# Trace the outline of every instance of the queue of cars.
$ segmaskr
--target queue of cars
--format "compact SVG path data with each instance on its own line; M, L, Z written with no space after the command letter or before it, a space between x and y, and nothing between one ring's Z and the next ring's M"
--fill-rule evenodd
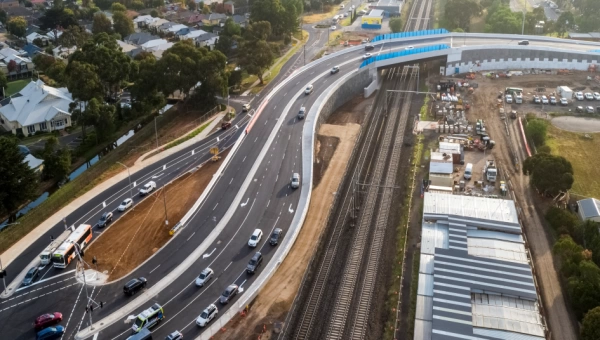
M61 337L64 333L64 326L57 325L62 321L63 317L62 313L56 312L44 314L36 318L34 322L34 328L36 332L36 340L44 340L57 339Z

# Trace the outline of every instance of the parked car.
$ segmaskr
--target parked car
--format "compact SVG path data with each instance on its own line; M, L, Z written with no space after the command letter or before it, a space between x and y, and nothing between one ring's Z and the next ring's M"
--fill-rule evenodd
M269 242L272 246L276 246L279 242L279 241L283 236L283 230L280 228L275 228L272 234Z
M222 294L219 299L220 304L226 304L237 295L239 287L235 284L230 284L225 290Z
M362 40L361 43L361 44L365 44L369 42L369 39L366 38ZM366 14L367 12L363 10L364 11L360 11L365 13L362 14Z
M112 222L113 214L112 212L105 212L101 217L97 225L100 228L102 228L108 225L108 223Z
M131 207L133 203L133 202L131 198L126 198L121 204L118 208L119 211L122 212Z
M345 5L344 7L344 4L340 4L339 8L342 9L344 9Z
M600 100L600 93L596 92L595 93L594 91L593 96L595 100Z
M556 105L557 103L556 97L554 96L550 96L550 105Z
M138 277L140 278L136 278L132 279L125 284L123 290L125 295L131 296L135 294L139 291L146 287L147 283L147 279L143 277Z
M340 70L338 66L334 66L331 70L330 72L331 74L335 74L339 72L339 70Z
M338 28L335 26L331 26L330 28L331 30L335 30Z
M567 106L568 104L568 100L565 98L561 98L560 100L560 104L564 106Z
M512 95L508 94L505 97L506 103L507 103L511 104L513 101Z
M539 96L538 95L534 95L533 98L534 103L538 104L541 103L541 100Z
M549 104L549 101L547 96L543 95L541 98L542 102L542 104Z
M292 185L290 185L292 189L296 189L299 188L300 184L300 177L298 173L294 173L292 177L291 184Z
M217 307L213 304L210 304L201 314L196 320L196 324L201 327L205 326L213 319L218 315L218 311Z
M307 86L304 93L306 94L304 95L308 95L312 93L313 91L313 85L311 84Z
M180 332L176 330L168 335L165 339L166 340L182 340L183 338L183 334Z
M248 242L248 245L251 247L256 247L260 241L262 237L263 234L261 229L255 229Z
M586 107L586 111L588 114L592 114L596 112L595 111L594 107L590 106L588 106Z
M576 92L575 95L576 99L580 101L583 101L584 100L584 96L582 92L578 91L580 92Z
M577 106L576 108L576 112L581 113L585 112L584 111L584 107L582 106Z
M214 272L211 268L207 267L200 274L196 279L195 283L197 287L202 287L214 276Z
M22 282L23 286L28 286L32 284L39 276L39 269L37 266L35 267L30 268Z
M62 314L63 313L56 312L52 313L44 314L36 318L34 324L34 328L38 331L50 326L53 326L61 322L63 317Z
M155 189L156 187L156 183L153 181L149 181L151 182L146 183L143 188L139 190L140 197L141 196L143 196L149 193Z
M62 326L58 325L54 327L48 327L40 331L36 334L36 340L42 340L59 339L64 333L64 327Z
M246 270L248 274L254 274L255 272L262 263L263 259L262 255L260 252L256 252L255 254L250 260L247 266Z
M369 51L374 49L374 46L370 44L366 44L368 45L365 45L365 51Z
M588 92L586 94L585 92L585 96L584 94L586 100L594 100L594 97L592 93Z
M252 106L248 103L244 104L242 107L242 111L245 112L249 111L251 107Z

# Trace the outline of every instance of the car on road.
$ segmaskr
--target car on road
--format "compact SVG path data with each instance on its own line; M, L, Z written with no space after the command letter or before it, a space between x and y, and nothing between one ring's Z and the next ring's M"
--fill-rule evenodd
M301 120L305 118L306 111L306 108L303 106L302 106L299 111L297 117L300 121Z
M554 96L550 96L550 100L549 100L551 105L556 105L557 103L556 97Z
M561 98L560 100L560 104L564 106L567 106L568 104L568 100L565 98Z
M586 94L585 92L585 99L588 100L594 100L594 97L592 93L587 92Z
M583 101L584 100L584 96L582 92L578 91L580 92L576 92L575 95L576 99L580 101Z
M211 268L207 267L200 274L196 279L195 283L197 287L202 287L214 276L214 272Z
M600 93L596 92L595 93L594 91L593 96L595 100L600 100Z
M32 284L39 276L39 269L37 266L35 267L30 268L22 282L23 286L28 286Z
M595 112L595 111L594 107L590 106L587 106L586 108L586 112L590 114L596 113Z
M278 244L280 240L283 236L283 230L280 228L275 228L272 234L271 235L269 242L272 246L276 246Z
M366 38L362 40L361 43L362 44L364 44L369 42L369 39ZM362 11L360 12L364 12L365 15L366 13L366 11Z
M201 314L196 320L196 324L200 327L204 327L205 326L213 319L218 315L218 311L217 307L213 304L210 304Z
M339 66L335 66L331 69L330 73L333 74L335 74L339 72L340 68L339 70Z
M234 284L230 284L223 292L218 301L222 304L226 304L237 295L239 289L238 285Z
M541 103L541 100L539 96L538 95L534 95L533 98L534 103L538 104Z
M126 210L132 206L133 202L131 198L126 198L121 204L118 208L119 211L122 212Z
M363 10L362 10L358 12L359 15L363 15L367 14L367 11Z
M312 93L314 88L312 84L311 84L307 86L304 92L306 96L307 95L308 95Z
M331 26L330 28L331 30L335 30L338 28L335 26Z
M140 197L141 196L143 196L149 193L155 189L156 189L156 183L153 181L149 181L151 182L146 183L143 188L139 190Z
M131 296L135 294L139 291L146 287L147 283L147 279L143 277L138 277L140 278L135 278L127 282L124 286L123 290L125 295Z
M365 45L365 51L369 51L374 49L374 46L370 44L366 44L368 45Z
M371 53L365 53L362 58L364 60L368 59L373 56L372 55Z
M36 333L36 340L43 340L58 339L62 337L64 333L64 327L59 325L58 326L52 327L48 327Z
M549 101L547 96L543 95L541 98L542 102L542 104L549 104Z
M102 228L108 225L108 223L112 222L113 214L112 212L104 212L97 224L98 228Z
M225 121L221 123L221 128L222 130L226 130L232 126L230 125L232 125L230 121Z
M126 340L151 340L152 338L152 334L148 329L144 328L145 329L141 329L139 332L128 337Z
M299 188L300 184L300 177L298 173L294 173L292 177L291 184L292 185L290 185L292 189L296 189Z
M180 332L176 330L168 335L165 339L166 340L182 340L183 338L183 334Z
M263 233L261 229L255 229L248 242L248 246L252 247L256 247L260 241L262 237Z
M246 270L248 274L254 274L255 272L262 263L263 259L262 255L260 252L256 252L255 254L250 260L247 266Z
M344 7L344 4L340 4L339 8L342 9L344 9L345 5Z
M38 331L48 327L53 326L61 322L63 317L62 313L56 312L52 313L50 313L44 314L36 318L34 324L34 328Z
M248 103L244 104L242 107L242 111L245 112L249 111L251 107L252 106Z
M518 45L529 45L529 41L527 40L522 40L518 42Z
M404 48L406 49L404 50L413 50L414 48L414 46L409 46Z

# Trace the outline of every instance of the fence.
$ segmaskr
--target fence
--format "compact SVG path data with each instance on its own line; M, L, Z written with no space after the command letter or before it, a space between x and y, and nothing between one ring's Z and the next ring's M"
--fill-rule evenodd
M437 45L425 46L407 50L397 51L375 56L371 57L367 60L363 61L359 68L362 68L372 63L379 61L412 55L422 53L443 50L451 48L445 44L439 44Z
M374 37L371 41L372 43L384 40L399 39L401 38L414 37L441 34L446 34L450 32L445 29L435 29L431 30L411 31L407 32L391 33L381 35Z

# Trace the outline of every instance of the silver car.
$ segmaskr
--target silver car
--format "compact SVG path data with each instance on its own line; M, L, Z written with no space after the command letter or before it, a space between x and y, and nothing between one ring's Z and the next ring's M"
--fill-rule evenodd
M203 270L199 276L197 278L195 282L196 286L201 287L211 279L213 278L214 272L212 269L207 267L207 268Z

